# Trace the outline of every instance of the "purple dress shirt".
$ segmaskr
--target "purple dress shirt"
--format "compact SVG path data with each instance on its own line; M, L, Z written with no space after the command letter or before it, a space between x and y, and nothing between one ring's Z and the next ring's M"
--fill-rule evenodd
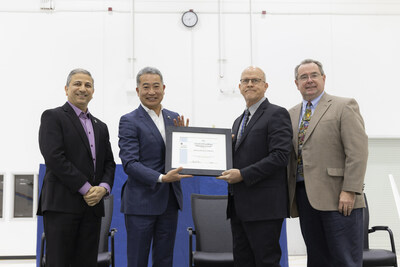
M68 102L73 109L80 120L81 123L84 129L89 142L92 157L94 165L94 168L96 168L96 151L94 134L92 121L90 119L90 113L88 110L84 112L78 108L68 101ZM80 195L84 195L88 192L92 185L88 182L86 182L79 190ZM110 193L110 186L106 183L101 183L98 185L103 187L108 191L106 192Z

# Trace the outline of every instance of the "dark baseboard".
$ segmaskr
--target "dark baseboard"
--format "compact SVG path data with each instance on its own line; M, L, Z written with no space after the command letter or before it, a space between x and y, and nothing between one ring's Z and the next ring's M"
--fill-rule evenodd
M16 256L0 256L0 260L21 260L32 259L36 259L36 255L24 255L18 256L18 255Z

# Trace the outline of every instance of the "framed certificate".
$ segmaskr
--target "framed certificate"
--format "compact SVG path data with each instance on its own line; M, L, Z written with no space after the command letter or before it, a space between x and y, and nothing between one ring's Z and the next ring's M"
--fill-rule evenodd
M173 127L166 127L166 149L165 172L179 167L183 167L182 174L190 174L200 176L220 176L222 172L232 168L232 137L230 129L191 127Z

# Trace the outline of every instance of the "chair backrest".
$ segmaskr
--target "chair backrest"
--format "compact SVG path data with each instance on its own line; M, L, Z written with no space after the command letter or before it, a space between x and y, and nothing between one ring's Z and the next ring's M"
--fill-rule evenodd
M364 230L363 228L364 240L364 249L369 249L369 239L368 235L369 223L369 211L368 204L365 192L364 195L364 197L366 206L363 210L363 224Z
M105 215L106 216L102 217L101 224L100 236L99 245L99 252L104 252L108 251L108 236L111 224L113 211L113 195L110 195L104 198L104 203Z
M232 252L232 235L230 221L226 219L227 195L223 196L192 194L191 199L192 214L196 236L196 251L215 252Z

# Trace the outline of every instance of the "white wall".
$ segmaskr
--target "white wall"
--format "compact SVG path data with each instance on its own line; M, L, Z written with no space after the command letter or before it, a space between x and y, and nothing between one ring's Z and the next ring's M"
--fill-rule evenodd
M193 126L230 128L233 121L243 110L244 102L237 89L241 71L249 65L257 65L264 69L270 86L266 95L272 102L289 108L301 100L294 84L293 69L304 58L316 58L324 64L327 76L326 89L329 93L356 98L363 113L368 135L376 137L400 137L400 124L395 122L390 115L397 114L397 63L400 58L400 1L358 0L349 1L333 0L252 1L248 0L216 1L168 0L146 1L53 0L55 11L40 11L40 0L0 1L0 75L1 79L0 116L0 171L10 178L13 172L37 173L39 163L43 163L37 144L38 128L42 111L65 103L64 83L68 72L75 67L83 67L91 71L95 80L95 95L89 107L92 113L108 123L115 158L118 164L118 124L120 116L137 107L139 102L135 92L134 76L139 69L148 65L157 67L163 72L166 86L165 106L189 117ZM193 8L198 14L200 22L192 29L185 28L181 22L181 13ZM107 7L112 7L114 12L107 12ZM268 14L262 15L264 9ZM133 19L131 12L134 7Z

